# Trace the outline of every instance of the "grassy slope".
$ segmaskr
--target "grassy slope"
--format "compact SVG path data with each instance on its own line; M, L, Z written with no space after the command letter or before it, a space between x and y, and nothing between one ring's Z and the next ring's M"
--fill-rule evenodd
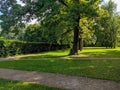
M26 59L31 58L29 59L33 58L35 59L38 58L50 58L63 57L68 56L69 52L69 50L59 50L55 51L52 51L38 54L34 54L33 56L31 55L32 56L27 56L21 59L25 59L28 58Z
M34 84L27 82L21 82L8 80L4 79L0 79L0 90L62 90L64 89L55 88L42 85Z
M105 57L109 57L107 58L114 57L112 58L119 57L120 57L120 47L114 48L114 49L102 47L88 47L84 48L85 49L81 52L79 53L85 55L87 57L103 57L101 58Z
M18 60L14 61L6 61L8 62L4 61L0 62L0 68L7 68L16 69L32 71L45 72L57 73L69 75L74 75L88 77L96 78L107 79L116 81L120 81L120 60L44 60L46 61L40 60L41 61L33 60Z
M111 49L107 49L104 47L85 47L84 50L79 52L80 55L76 57L103 57L101 58L106 57L104 58L109 57L107 58L114 57L112 58L116 57L120 58L120 47L118 48L113 49L109 48ZM22 59L28 58L26 59L31 58L35 58L33 59L40 58L46 58L50 57L48 58L62 57L68 56L69 58L68 53L69 55L69 50L57 50L59 51L54 51L38 54L33 55L35 56L27 56Z

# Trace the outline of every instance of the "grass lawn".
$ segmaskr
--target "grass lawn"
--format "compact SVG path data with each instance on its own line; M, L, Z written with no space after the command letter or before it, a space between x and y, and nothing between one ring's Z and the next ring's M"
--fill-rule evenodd
M64 90L62 89L51 87L46 86L42 85L34 84L28 82L24 82L14 81L4 79L0 79L0 90Z
M109 48L107 49L104 47L86 47L83 49L84 50L79 52L79 56L71 56L74 57L100 57L105 58L103 57L107 58L108 56L108 58L112 57L113 58L117 57L120 58L120 47L118 47L114 49ZM34 58L32 59L41 58L46 58L50 57L48 58L62 57L69 57L68 54L69 54L69 50L58 50L58 51L44 52L46 53L35 54L32 56L33 55L29 56L25 56L25 57L21 59L28 59L31 58L29 59Z
M111 48L99 47L85 47L83 51L82 52L78 52L81 54L85 56L86 57L103 57L101 58L107 57L105 58L109 57L107 58L114 57L112 58L119 57L120 59L120 47L115 48Z
M13 69L26 70L31 71L46 72L57 73L69 75L74 75L79 76L90 77L94 78L107 79L116 81L120 82L120 60L56 60L52 59L54 60L25 60L7 61L1 61L0 64L0 68L8 68Z
M26 56L21 59L29 59L30 57L30 59L34 58L32 59L43 58L50 58L63 57L68 56L69 52L69 50L56 50L58 51L54 51L46 52L38 54L34 54L30 56Z

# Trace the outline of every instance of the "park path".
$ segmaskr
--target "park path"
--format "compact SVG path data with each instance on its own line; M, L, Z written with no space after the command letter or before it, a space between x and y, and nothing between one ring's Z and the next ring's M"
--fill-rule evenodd
M0 61L4 61L13 60L20 60L18 59L25 60L54 60L52 59L57 60L120 60L120 57L91 57L77 56L68 56L60 57L56 57L48 58L50 57L44 58L46 57L40 58L25 58L31 56L35 56L38 54L27 54L25 55L12 56L4 58L0 58Z
M49 58L25 58L23 57L30 56L32 55L30 54L31 55L26 55L16 56L4 58L0 58L0 61L4 61L17 60L21 59L22 60L54 60L52 59L57 60L120 60L120 58L118 57L113 58L115 57L101 57L103 58L99 57L63 57Z
M27 71L16 70L10 69L0 69L0 78L8 79L13 80L25 81L29 82L38 83L38 84L50 86L63 88L69 90L120 90L120 83L119 83L112 81L107 80L93 79L85 77L73 76L68 76L59 74L45 73L41 72Z

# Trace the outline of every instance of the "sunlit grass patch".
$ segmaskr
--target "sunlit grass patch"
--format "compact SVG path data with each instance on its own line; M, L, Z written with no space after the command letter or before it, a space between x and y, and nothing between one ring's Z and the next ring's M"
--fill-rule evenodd
M0 90L63 90L63 89L52 87L50 87L42 85L34 84L29 82L25 82L13 81L4 79L0 79Z
M50 58L63 57L68 56L69 52L69 50L59 50L55 51L45 52L44 53L36 54L30 56L26 56L21 59L25 59L34 58L34 59L41 58Z
M30 56L26 56L20 59L31 59L46 58L52 58L67 57L77 58L84 57L95 57L108 58L113 57L111 58L116 58L116 57L120 58L120 47L118 47L114 49L102 47L84 47L83 51L79 51L79 55L75 55L69 56L69 51L71 50L67 49L69 50L62 50L54 51L46 52L38 54L35 54Z
M82 55L86 55L86 57L103 57L101 58L106 57L110 57L108 58L113 57L120 57L120 47L115 48L111 48L99 47L86 47L82 50L84 51L79 52L81 56L82 53Z

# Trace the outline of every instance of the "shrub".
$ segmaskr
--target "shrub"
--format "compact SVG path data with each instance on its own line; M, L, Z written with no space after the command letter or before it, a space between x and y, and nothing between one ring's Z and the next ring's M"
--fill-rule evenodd
M6 56L6 49L5 51L6 47L5 49L5 44L4 40L0 40L0 56Z
M10 56L19 54L23 54L38 53L48 51L58 50L62 49L66 49L70 47L69 45L62 45L56 44L42 43L38 42L40 43L36 42L26 42L14 40L0 40L0 57Z

